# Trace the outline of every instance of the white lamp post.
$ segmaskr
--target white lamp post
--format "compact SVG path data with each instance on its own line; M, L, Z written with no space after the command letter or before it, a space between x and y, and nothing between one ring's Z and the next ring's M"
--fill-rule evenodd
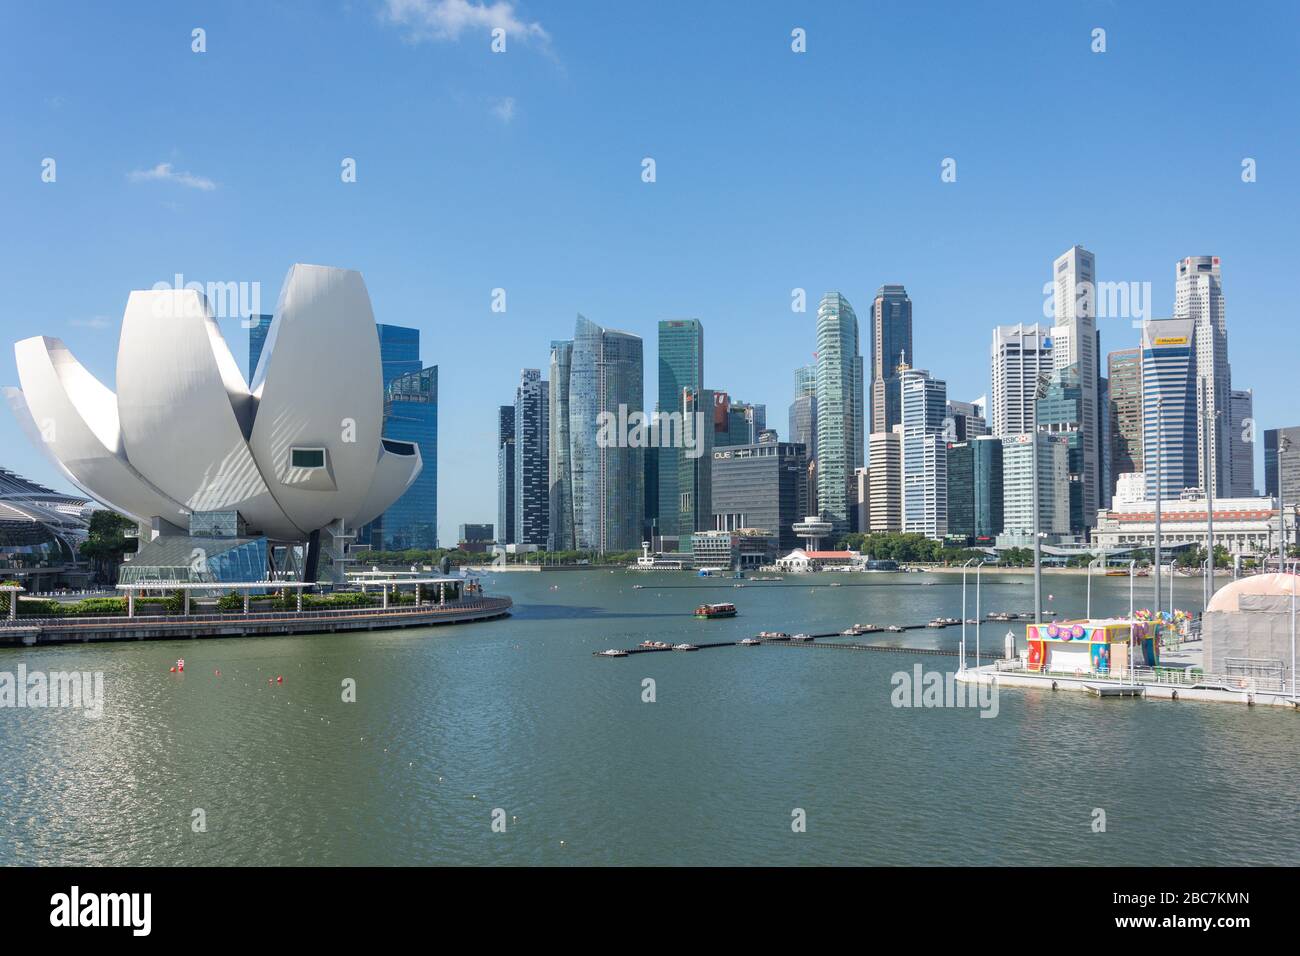
M1089 621L1092 617L1091 612L1091 588L1092 570L1098 563L1099 559L1094 559L1087 564L1087 609L1086 616Z
M1134 616L1135 610L1134 595L1135 573L1136 560L1134 559L1129 561L1130 593L1130 606L1129 615L1130 621Z
M959 656L959 672L965 670L966 628L967 613L966 592L966 588L967 568L977 559L971 558L962 567L962 623L961 652Z

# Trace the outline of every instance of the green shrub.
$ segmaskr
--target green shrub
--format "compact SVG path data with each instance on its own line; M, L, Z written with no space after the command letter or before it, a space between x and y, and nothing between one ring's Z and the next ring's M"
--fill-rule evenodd
M62 604L54 599L29 599L20 601L18 605L18 616L45 617L61 616L64 612Z
M242 611L243 607L243 596L237 591L229 591L218 599L216 606L219 611L228 611L237 610Z

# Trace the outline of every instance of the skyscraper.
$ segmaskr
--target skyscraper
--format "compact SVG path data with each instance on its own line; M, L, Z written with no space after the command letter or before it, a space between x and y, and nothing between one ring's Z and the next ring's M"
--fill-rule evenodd
M1083 519L1086 528L1096 524L1096 511L1101 501L1102 455L1100 444L1102 426L1098 395L1099 364L1095 306L1096 288L1095 259L1092 253L1076 245L1055 260L1053 266L1055 325L1053 332L1053 365L1058 369L1077 364L1081 396L1082 420L1080 426L1082 449Z
M901 532L903 528L902 424L890 431L873 433L869 436L871 465L868 470L868 483L867 526L864 530L871 533L886 533Z
M992 434L998 437L1007 437L1035 431L1035 403L1039 386L1051 374L1053 343L1046 329L1038 325L1013 325L994 328L991 352L991 393L990 398Z
M807 459L811 460L816 458L816 365L802 366L795 370L795 398L789 408L788 421L788 433L790 441L804 445Z
M265 342L266 337L272 323L273 316L264 314L251 315L245 320L249 329L249 352L247 381L252 383Z
M947 403L947 417L951 424L951 432L946 436L948 441L966 442L983 435L987 435L989 430L982 407L978 404L949 399Z
M681 402L684 389L701 390L704 384L704 335L702 323L696 319L663 320L658 323L658 411L665 413L682 412ZM658 455L657 514L649 516L657 521L657 534L675 537L678 533L679 493L678 489L680 449L672 446L646 450L647 456Z
M515 438L515 516L514 525L517 544L547 545L550 508L549 489L549 383L542 379L539 369L523 369L516 389L514 434Z
M436 365L424 370L420 357L420 331L415 328L376 323L376 333L379 340L385 417L384 433L391 438L413 441L420 445L424 469L407 492L387 511L358 530L357 541L381 550L430 549L436 547L437 437L438 374ZM397 413L402 419L390 426L388 415ZM395 397L390 389L400 379L401 383Z
M1036 403L1036 423L1039 431L1059 436L1066 443L1068 476L1069 516L1068 528L1072 535L1083 535L1086 530L1084 519L1084 447L1082 427L1082 386L1077 365L1070 365L1054 370Z
M411 549L430 550L438 547L437 525L438 457L438 366L432 366L397 376L385 388L384 435L389 439L414 443L419 447L423 463L422 469L410 486L376 521L380 549L391 551Z
M817 320L817 420L818 424L817 497L821 514L831 522L834 536L851 531L856 517L856 494L853 485L854 470L864 464L863 429L863 366L859 348L858 320L850 304L840 293L831 292L824 295L819 306Z
M1142 341L1143 432L1142 441L1146 491L1148 499L1155 497L1158 465L1160 492L1164 499L1178 498L1186 487L1198 487L1195 350L1196 322L1190 319L1148 320L1143 326Z
M1218 256L1193 256L1179 260L1176 266L1174 318L1193 320L1195 327L1195 347L1194 360L1197 385L1195 389L1198 485L1204 489L1212 481L1215 497L1228 497L1231 492L1231 472L1230 407L1231 375L1228 355L1225 308L1221 285L1220 260Z
M1256 494L1254 482L1254 449L1253 390L1231 389L1230 394L1230 405L1229 428L1231 475L1231 492L1233 497L1252 497Z
M712 390L684 388L679 403L683 413L684 427L692 430L690 436L693 444L697 443L698 456L680 454L677 459L678 477L678 510L677 525L683 549L689 535L697 531L712 530L712 458L714 446L714 431L710 424L708 411L714 407L714 396ZM696 436L694 430L698 412L702 417L698 419L704 423L703 434Z
M979 436L967 441L949 445L947 450L948 488L948 535L969 539L980 545L991 544L1003 530L1003 440L990 436Z
M498 407L497 447L498 453L498 508L497 531L499 544L516 544L515 529L515 410L513 404Z
M933 539L942 539L947 533L947 451L943 434L947 405L946 382L931 377L924 369L902 369L899 375L902 441L903 532L921 534Z
M998 543L999 547L1009 546L1032 547L1034 526L1034 449L1037 449L1038 504L1039 532L1046 535L1062 535L1069 531L1068 451L1063 437L1040 432L1003 437L1003 536Z
M883 285L878 291L872 304L870 319L870 366L871 370L870 413L866 423L868 432L889 432L892 426L901 422L901 411L898 405L898 366L913 364L912 304L903 285Z
M552 341L550 363L550 382L548 410L549 428L548 498L549 508L547 551L567 551L575 549L570 457L569 394L573 342L564 340Z
M602 552L635 550L640 547L644 509L643 449L630 443L630 429L634 428L633 414L644 416L643 350L641 338L629 333L605 329L579 315L576 322L570 373L569 402L571 473L576 547Z
M1143 466L1142 439L1143 420L1142 403L1142 355L1140 347L1111 351L1108 357L1108 386L1110 414L1110 478L1115 482L1121 474L1129 474L1141 471Z
M421 370L420 349L420 334L418 329L385 324L377 324L377 333L379 338L383 383L385 387L396 377Z
M712 527L725 531L755 529L770 532L782 552L791 550L799 544L792 525L805 516L801 511L806 495L806 454L803 445L771 441L741 446L729 446L712 450L711 460Z
M1265 495L1276 499L1281 491L1288 511L1300 500L1300 425L1266 430L1264 436ZM1279 447L1284 440L1287 445L1279 463Z

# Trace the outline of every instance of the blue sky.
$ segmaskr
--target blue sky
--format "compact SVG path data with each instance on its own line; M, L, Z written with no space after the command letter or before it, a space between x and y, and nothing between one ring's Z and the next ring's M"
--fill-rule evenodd
M766 405L783 434L794 368L811 358L816 299L829 288L844 292L862 316L880 284L903 282L914 301L916 363L948 381L950 396L969 400L988 391L988 346L994 324L1039 321L1052 259L1076 242L1095 252L1100 281L1151 282L1156 317L1172 311L1174 262L1184 255L1221 255L1234 386L1254 388L1259 428L1298 424L1295 239L1300 157L1296 118L1298 6L1284 2L1199 9L1175 3L502 3L485 7L462 0L353 0L347 3L6 3L0 11L0 243L6 343L35 333L57 336L111 386L118 328L128 292L172 279L259 282L269 312L288 266L298 261L360 269L380 321L420 328L424 362L440 365L440 540L452 542L459 522L495 520L495 406L511 401L520 367L545 367L549 340L570 336L575 313L646 337L646 396L654 396L656 321L693 315L706 324L706 384ZM0 415L0 464L49 483L62 484L5 413ZM1103 352L1137 343L1128 319L1100 320ZM246 354L246 332L232 319L223 324L236 355ZM11 348L0 359L0 384L17 384ZM791 289L808 290L809 312L791 313ZM490 51L492 25L507 29L506 53ZM357 183L340 182L343 158L357 160ZM807 30L807 53L791 52L793 28ZM491 290L506 289L507 312L491 312ZM641 182L642 158L655 158L657 182ZM957 160L957 182L940 182L944 158ZM44 158L57 160L57 182L40 181ZM1093 28L1106 29L1106 53L1091 52ZM1241 182L1244 157L1257 161L1257 182ZM193 28L206 30L207 52L191 52Z

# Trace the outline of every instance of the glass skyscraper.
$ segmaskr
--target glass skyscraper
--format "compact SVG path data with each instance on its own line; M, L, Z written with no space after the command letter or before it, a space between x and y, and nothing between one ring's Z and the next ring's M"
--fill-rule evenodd
M715 446L714 433L709 415L714 405L714 395L711 389L683 389L681 404L692 442L700 453L696 458L684 453L677 456L678 480L678 527L684 549L687 536L696 531L713 530L712 509L711 458ZM701 434L695 435L696 412L701 413L704 426Z
M988 545L1003 531L1003 445L1001 439L990 436L978 436L948 447L947 463L948 473L948 536L964 538L974 543Z
M1081 384L1078 363L1053 370L1041 397L1036 400L1035 417L1039 431L1059 435L1066 442L1069 479L1069 532L1078 535L1086 532L1084 505L1084 450L1082 424L1084 391Z
M384 405L384 436L391 439L415 442L420 447L423 469L406 493L383 514L360 529L356 540L379 550L432 549L437 547L437 365L424 369L420 361L419 329L376 323L380 349Z
M947 450L943 435L947 406L946 382L931 377L925 370L903 369L899 376L902 435L903 532L922 534L931 539L942 539L948 532L947 505Z
M699 390L703 388L704 368L704 336L702 323L698 319L663 320L658 323L658 412L682 412L683 389ZM657 512L649 515L658 535L674 536L678 535L680 449L671 447L646 450L647 457L657 456Z
M498 481L498 508L497 531L499 544L516 544L515 531L515 426L515 410L513 405L498 406L497 447Z
M247 320L249 331L248 383L252 383L273 317L272 315L257 314L249 316Z
M422 469L406 492L378 519L381 550L437 549L437 450L438 428L438 366L432 366L395 377L386 387L384 436L389 439L414 443L419 447L423 462Z
M632 413L644 413L643 346L641 338L629 333L605 329L579 315L576 323L570 372L569 403L571 474L576 547L600 552L637 550L640 546L644 511L644 479L643 448L633 447L622 425L632 426Z
M549 428L548 502L549 510L547 551L567 551L575 549L570 456L570 418L569 401L573 341L557 340L551 343L549 400L548 404Z
M831 522L833 535L837 536L853 530L857 510L854 471L863 465L863 366L859 348L859 331L857 318L850 303L838 292L824 294L819 306L817 320L817 499L821 515Z
M893 426L901 422L901 410L899 405L898 366L913 364L912 304L903 285L884 285L878 291L872 305L870 339L871 385L871 405L868 426L868 432L889 432Z
M516 543L543 546L547 545L550 506L549 499L549 383L543 380L539 369L524 369L516 391L515 412L515 465L514 470Z
M1155 497L1158 465L1160 490L1162 498L1178 498L1184 489L1198 486L1196 376L1194 342L1197 327L1194 319L1147 320L1142 333L1143 451L1146 492L1149 499Z

